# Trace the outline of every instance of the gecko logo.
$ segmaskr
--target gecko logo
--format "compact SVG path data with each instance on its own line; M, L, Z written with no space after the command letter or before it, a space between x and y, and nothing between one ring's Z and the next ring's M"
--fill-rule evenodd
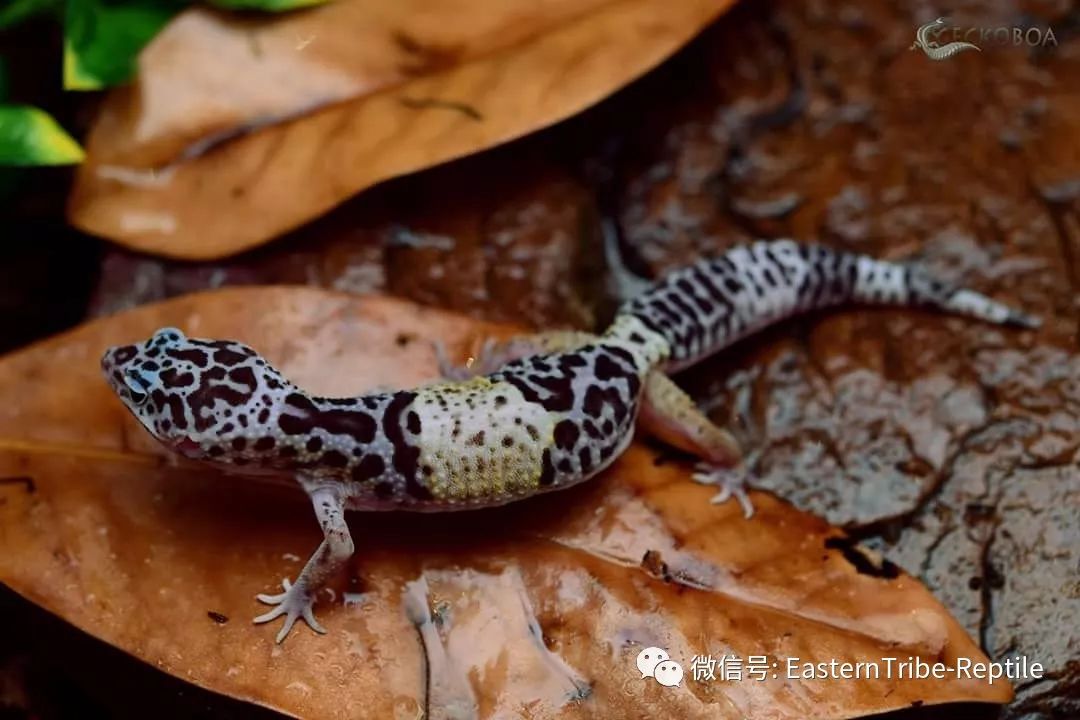
M982 51L979 47L971 42L961 41L950 42L942 47L938 39L949 23L943 18L939 17L933 21L920 26L916 32L916 39L908 50L921 49L932 60L940 61L965 51L970 50Z
M641 678L652 677L661 685L668 687L679 687L684 675L683 667L677 662L670 660L669 654L663 649L656 647L648 647L639 652L636 661L637 668L641 673Z
M909 50L921 49L930 60L940 61L970 50L981 52L984 47L1025 47L1029 49L1056 47L1058 43L1051 27L973 26L967 27L955 26L944 18L940 17L919 27L916 32L916 37Z

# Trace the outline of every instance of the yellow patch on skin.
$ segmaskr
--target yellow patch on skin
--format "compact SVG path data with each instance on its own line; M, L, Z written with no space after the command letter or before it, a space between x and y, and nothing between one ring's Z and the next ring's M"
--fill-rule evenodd
M436 499L468 501L498 500L529 493L539 486L543 450L553 445L553 430L558 418L537 404L527 402L517 388L511 384L480 377L464 383L429 386L419 392L412 406L421 416L420 459L421 478Z

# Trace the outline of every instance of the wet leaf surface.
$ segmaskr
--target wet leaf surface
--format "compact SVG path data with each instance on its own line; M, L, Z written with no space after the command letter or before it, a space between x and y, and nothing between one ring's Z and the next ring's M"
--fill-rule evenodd
M320 606L327 637L302 632L276 647L267 628L251 625L255 592L271 590L279 577L294 573L319 537L304 496L167 461L98 378L97 359L104 346L142 336L161 325L178 325L194 335L238 337L254 345L301 385L320 393L354 393L377 386L416 385L435 374L428 338L444 337L461 356L482 336L508 330L376 296L362 300L314 289L229 289L182 298L99 321L0 360L0 388L8 400L0 414L0 516L0 580L81 628L162 669L214 690L304 717L469 717L491 717L524 711L531 717L625 717L660 711L679 717L853 717L914 704L961 700L1007 701L1010 688L967 681L761 681L694 683L672 691L640 677L633 665L638 649L656 643L688 665L695 654L850 660L916 655L928 660L982 659L979 649L921 584L820 521L765 493L756 494L757 516L746 522L734 505L711 506L709 490L689 482L689 465L636 444L607 474L584 486L508 507L460 515L358 514L350 520L360 552Z
M674 4L655 0L561 0L544 4L481 0L451 5L423 0L389 4L359 0L340 0L312 10L273 18L226 17L208 9L192 9L179 17L142 53L137 84L111 94L88 140L88 161L82 166L71 201L70 220L80 228L141 250L185 259L217 258L259 245L319 215L375 183L490 147L546 126L591 105L665 59L727 7L727 1L691 0Z

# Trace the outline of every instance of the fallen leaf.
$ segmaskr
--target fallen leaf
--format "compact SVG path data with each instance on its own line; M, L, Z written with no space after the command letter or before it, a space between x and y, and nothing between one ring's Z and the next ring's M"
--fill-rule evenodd
M889 657L955 664L957 659L987 660L952 617L916 580L847 540L839 531L767 494L755 493L757 515L746 522L736 504L710 505L711 490L689 481L689 467L635 444L607 473L583 486L501 508L458 514L357 513L350 519L358 551L347 572L317 606L325 637L300 628L281 647L273 644L274 629L249 622L261 609L252 597L295 573L321 537L304 495L170 462L114 398L99 376L98 359L105 346L141 338L165 324L199 336L236 337L255 346L298 383L322 394L352 394L377 386L412 386L434 377L434 355L426 339L440 336L461 354L488 335L505 335L509 330L399 301L305 289L229 289L192 295L95 322L0 360L0 512L0 581L69 622L167 672L219 692L307 718L508 717L528 708L530 717L843 718L948 701L1006 702L1012 695L1009 683L954 679L783 679L702 682L690 677L695 655L767 656L770 662L877 661ZM679 690L640 677L634 662L642 647L661 646L687 670Z
M217 258L256 246L315 217L374 183L481 150L556 122L596 102L659 63L725 9L731 0L689 0L675 4L661 0L555 0L543 3L480 0L451 4L422 0L387 4L370 0L343 0L282 17L237 18L199 7L182 13L143 51L136 85L110 93L88 139L88 160L80 169L69 207L69 220L79 227L137 249L185 259Z

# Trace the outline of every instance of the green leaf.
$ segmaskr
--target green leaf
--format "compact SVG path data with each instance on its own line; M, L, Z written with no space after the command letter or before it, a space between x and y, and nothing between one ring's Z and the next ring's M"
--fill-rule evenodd
M67 0L65 23L64 64L64 88L71 90L94 90L126 82L135 74L138 53L171 18L187 5L186 0Z
M17 185L19 170L13 168L0 166L0 213L5 209ZM8 75L6 62L0 56L0 103L7 99L8 92Z
M58 15L62 7L63 0L6 0L6 6L0 9L0 29L6 28L39 14L54 13Z
M79 163L85 158L82 148L56 122L50 115L34 107L19 105L0 105L0 165L28 166L33 165L61 165Z
M305 8L323 4L329 0L208 0L209 4L229 10L257 10L273 12L281 12Z

